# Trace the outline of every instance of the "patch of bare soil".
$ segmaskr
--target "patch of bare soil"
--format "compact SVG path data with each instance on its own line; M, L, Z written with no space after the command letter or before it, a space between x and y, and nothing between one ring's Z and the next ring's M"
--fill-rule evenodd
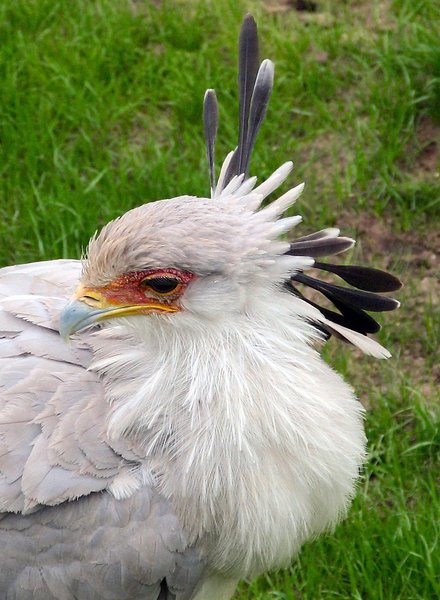
M316 12L318 8L318 3L312 0L266 0L264 3L265 7L268 12L285 12L291 10L295 10L301 12Z
M393 319L392 327L399 328L409 337L400 349L400 361L413 385L417 385L425 396L433 395L435 386L440 385L440 362L427 354L438 353L438 349L427 350L424 339L427 334L426 314L438 321L440 290L440 229L434 225L422 232L416 231L394 233L391 221L366 214L347 213L342 220L344 234L352 235L358 241L352 262L376 267L391 271L402 279L404 288L395 295L403 304Z
M352 2L350 5L350 10L354 20L364 28L374 35L381 31L393 29L396 22L390 10L391 6L390 2L386 0L372 4L370 0L366 0L362 2Z
M323 190L332 178L344 179L347 166L354 158L354 152L346 142L342 134L336 131L324 131L314 138L312 143L308 143L300 148L300 152L301 162L310 179L314 172L319 175L319 188ZM316 58L318 51L311 49ZM310 163L311 169L306 168L307 163ZM325 56L320 56L321 60L325 60Z
M133 16L137 16L141 14L145 14L148 8L147 5L148 3L144 0L129 0L129 5ZM160 7L162 3L161 0L149 0L149 4L152 4L157 7Z
M417 272L420 278L421 269L424 275L439 273L440 267L440 231L435 227L424 231L394 232L391 219L381 219L367 213L360 214L354 213L345 213L341 221L344 227L344 233L350 232L358 242L358 249L357 254L366 259L380 260L384 268L390 268L398 262L404 265L410 272Z
M414 162L414 174L423 176L430 175L439 176L440 154L440 125L436 124L429 116L424 116L419 122L416 129L416 135L419 149Z
M341 3L330 3L317 0L264 0L264 6L269 13L284 13L290 11L295 11L302 22L312 22L325 27L330 26L338 19L338 15L342 10L352 23L351 37L356 37L361 40L366 38L377 37L380 33L394 28L396 23L395 18L392 14L389 1L375 2L373 7L370 0L360 0Z
M405 341L400 349L400 361L412 383L417 385L425 397L436 395L435 388L440 385L440 362L434 355L439 355L439 348L428 348L424 342L427 336L427 327L440 328L440 229L437 222L426 225L424 229L404 232L395 232L391 218L381 219L370 214L358 214L350 212L345 214L342 223L343 233L351 235L358 241L352 262L379 267L391 271L402 279L404 288L396 294L402 305L394 319L392 326L404 331ZM416 139L417 147L413 152L413 166L407 172L411 177L423 179L439 176L440 142L440 126L434 123L431 117L425 116L419 122L416 128Z
M312 22L323 27L331 27L335 20L335 16L331 10L322 2L310 0L264 0L263 4L266 11L271 14L286 13L295 11L298 20L306 24Z

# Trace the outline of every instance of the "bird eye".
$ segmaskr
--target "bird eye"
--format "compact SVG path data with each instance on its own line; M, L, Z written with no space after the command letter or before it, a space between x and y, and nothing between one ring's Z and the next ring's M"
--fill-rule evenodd
M155 292L159 294L168 294L174 291L179 285L181 283L179 279L172 277L152 277L144 280L143 279L142 286L151 288Z

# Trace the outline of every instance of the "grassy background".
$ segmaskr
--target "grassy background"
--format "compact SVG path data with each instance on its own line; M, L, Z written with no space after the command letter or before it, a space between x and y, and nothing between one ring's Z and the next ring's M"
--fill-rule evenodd
M367 425L371 457L349 518L331 535L309 544L291 569L242 584L238 599L424 599L440 597L439 530L439 414L438 401L440 329L438 303L440 185L439 170L440 116L440 8L437 0L268 2L221 0L209 2L153 2L117 0L2 0L0 7L0 172L0 264L79 255L96 228L129 208L149 200L188 193L206 196L208 188L201 124L201 102L205 88L215 86L221 104L220 157L236 143L236 41L241 18L248 9L258 18L263 55L275 59L277 71L274 97L256 149L252 172L267 175L284 160L293 159L296 166L294 181L307 180L306 190L298 206L305 219L302 232L337 224L348 234L361 238L354 257L400 273L406 285L399 297L404 305L397 315L388 315L386 327L379 337L395 354L388 363L373 361L330 341L325 355L353 384L369 410Z

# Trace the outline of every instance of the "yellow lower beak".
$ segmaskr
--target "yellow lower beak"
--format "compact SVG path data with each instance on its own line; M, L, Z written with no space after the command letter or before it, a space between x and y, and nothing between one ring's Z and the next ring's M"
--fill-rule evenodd
M104 296L98 292L86 290L80 288L76 295L76 299L69 303L62 312L60 318L59 330L60 334L64 339L68 339L71 335L87 327L95 325L101 321L115 317L155 313L160 312L176 312L179 310L177 306L160 304L159 302L148 302L144 304L126 305L116 305L106 300Z

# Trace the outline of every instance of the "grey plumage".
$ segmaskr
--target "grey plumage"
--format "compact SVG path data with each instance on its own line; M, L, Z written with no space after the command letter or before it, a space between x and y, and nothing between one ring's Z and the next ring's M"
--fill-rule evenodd
M378 325L364 310L393 310L396 301L371 292L396 290L400 282L380 271L318 263L313 258L345 251L355 243L332 228L288 242L279 238L302 219L282 216L303 191L300 184L263 208L263 201L284 182L294 165L285 163L260 185L248 173L250 156L272 89L274 68L268 59L259 65L256 24L248 15L241 32L239 65L240 109L238 148L225 159L216 185L214 159L218 114L214 91L208 90L204 104L204 120L212 199L183 196L137 207L108 224L90 240L85 261L53 261L0 269L0 538L7 549L0 571L0 596L6 600L225 600L231 597L239 579L287 564L305 541L334 526L348 507L365 453L362 410L351 389L320 357L316 349L328 332L381 359L390 354L368 336ZM363 292L323 282L303 272L313 268L332 272ZM339 313L318 306L295 287L299 284L314 288L333 302Z
M155 600L159 597L162 581L166 578L167 587L177 600L190 599L205 567L194 552L186 547L184 534L170 507L151 489L136 492L128 499L117 500L108 494L91 494L74 502L66 503L25 516L13 514L5 515L0 522L0 532L4 549L0 574L0 589L5 600L59 600L79 598L83 600L122 600Z
M0 317L0 357L1 401L0 422L0 538L7 552L3 554L0 575L0 596L6 600L94 599L112 600L157 599L160 591L160 582L164 579L177 600L191 598L205 567L197 552L188 546L185 535L170 504L151 487L134 490L129 498L119 498L116 489L121 476L127 478L141 463L142 451L120 441L113 446L105 434L106 406L103 385L96 374L87 370L92 357L92 350L85 337L67 346L57 333L59 312L80 274L80 261L56 261L0 270L0 298L4 295ZM38 289L42 295L34 295L34 310L27 294ZM114 493L94 493L108 489Z

